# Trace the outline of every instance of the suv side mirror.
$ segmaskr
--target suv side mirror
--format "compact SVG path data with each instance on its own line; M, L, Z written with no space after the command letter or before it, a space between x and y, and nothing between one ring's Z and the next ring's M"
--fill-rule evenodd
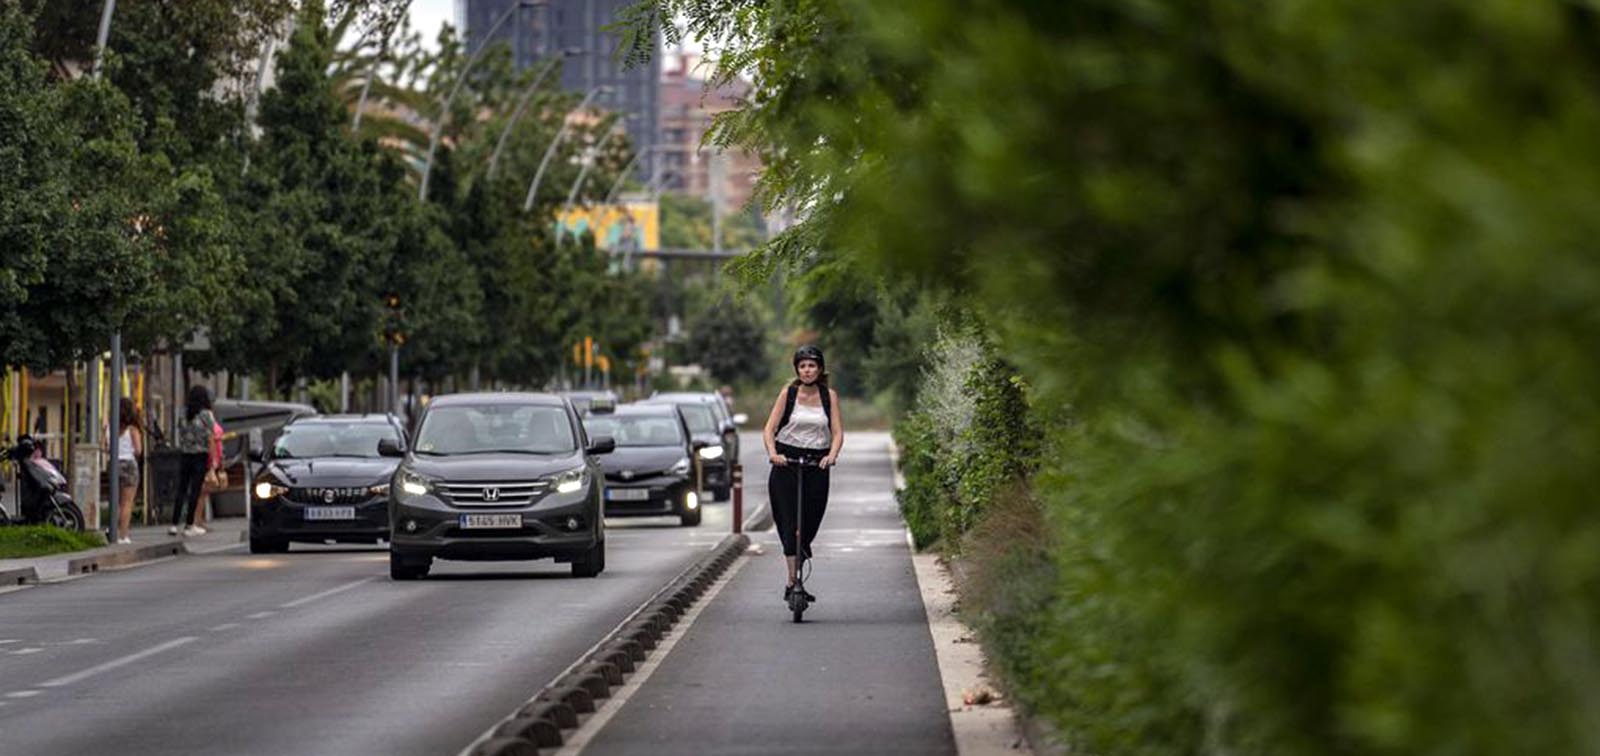
M610 454L615 450L616 446L614 438L607 436L598 436L590 439L589 445L586 450L586 454L593 455L599 455Z
M737 426L741 426L746 424L749 420L748 414L743 413L737 413L732 417L733 423Z
M403 457L405 453L394 439L386 438L378 440L377 447L378 454L383 457L392 457L396 458Z

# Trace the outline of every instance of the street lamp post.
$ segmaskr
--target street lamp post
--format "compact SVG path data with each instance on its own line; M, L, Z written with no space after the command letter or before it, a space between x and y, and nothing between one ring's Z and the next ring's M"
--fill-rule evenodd
M617 178L603 200L603 204L611 204L615 199L620 191L623 184L645 152L653 151L658 149L659 145L649 145L635 151L634 155L620 171Z
M115 10L115 0L105 0L97 33L96 51L91 74L93 80L98 81L101 77L111 21ZM114 544L120 536L118 532L118 515L120 504L120 481L117 466L113 457L110 472L110 504L109 531L110 542ZM108 393L115 399L120 399L120 388L119 371L122 359L121 348L121 330L119 325L112 333L111 342L114 390ZM120 424L119 401L114 401L110 416L110 433L114 444L120 434ZM98 422L93 422L88 429L94 445L98 450ZM98 391L90 395L88 405L97 409L99 400ZM100 363L98 357L93 362L93 374L98 377ZM97 413L91 412L91 419Z
M545 4L546 0L520 0L499 16L487 31L482 42L470 56L445 99L430 135L430 141L419 186L419 201L426 201L433 158L444 126L448 119L450 106L459 90L466 80L472 68L488 48L491 39L500 26L515 12L524 8L538 7Z
M532 210L537 192L543 176L555 152L564 139L570 128L570 116L575 113L586 109L596 96L604 92L610 92L610 86L600 86L591 89L574 109L564 116L562 125L544 154L537 169L526 196L523 211L528 212Z
M544 68L524 91L517 105L499 137L492 155L487 175L492 179L496 174L498 164L509 135L525 110L532 96L562 58L575 56L584 53L580 48L566 48L560 56L550 59Z
M360 94L353 119L351 128L352 132L356 131L359 127L372 84L376 74L377 67L382 63L387 51L394 27L391 27L385 34L378 53L368 70ZM407 13L412 0L405 0L399 13L403 15Z
M612 128L607 129L605 134L592 150L590 159L585 161L567 196L563 209L563 215L569 212L575 204L579 192L590 170L610 141L618 132L614 123ZM561 244L565 234L558 231L557 238L557 246ZM623 119L632 118L634 114L630 114Z

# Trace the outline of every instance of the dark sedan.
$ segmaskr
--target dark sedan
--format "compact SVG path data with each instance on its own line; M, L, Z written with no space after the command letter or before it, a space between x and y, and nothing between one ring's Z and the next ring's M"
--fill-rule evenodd
M684 526L698 526L702 518L699 493L696 489L692 456L695 450L682 417L671 405L632 404L619 406L613 412L586 416L583 423L591 436L609 436L615 440L615 450L602 461L606 477L605 515L609 517L676 515Z
M396 466L395 460L383 458L376 452L380 441L400 442L404 434L397 418L385 415L306 417L287 424L263 459L264 466L253 482L254 499L249 524L249 542L252 553L287 552L290 542L356 542L375 543L389 537L388 499L390 478Z
M391 576L398 581L425 577L434 559L489 561L551 558L570 563L573 576L594 577L605 567L605 534L601 508L604 484L598 455L611 452L612 439L587 436L571 402L556 395L525 393L479 393L436 397L420 419L413 445L392 477L391 517L395 529L390 544ZM392 442L381 449L385 455L403 455Z
M702 470L702 490L713 493L716 499L725 500L729 498L731 489L731 466L736 459L737 428L730 419L725 421L720 410L724 409L718 397L714 406L706 395L674 393L654 396L641 403L676 407L683 418L694 442L699 443L697 458Z

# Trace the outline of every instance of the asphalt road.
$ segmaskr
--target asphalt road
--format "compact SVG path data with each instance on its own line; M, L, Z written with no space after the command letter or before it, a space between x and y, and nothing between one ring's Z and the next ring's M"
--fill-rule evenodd
M253 556L238 551L199 556L0 595L0 754L455 754L568 666L611 628L729 531L729 505L710 504L700 528L679 528L673 519L611 520L606 573L593 580L572 579L568 567L550 561L490 563L436 562L432 578L415 584L390 582L384 548L300 547L287 555ZM745 441L745 457L761 458L757 438ZM753 486L753 499L765 501L761 486Z
M807 587L819 598L802 624L793 624L781 596L785 578L779 541L771 530L752 537L765 553L749 556L623 705L579 748L570 746L561 752L600 756L734 754L954 754L955 746L935 655L905 533L895 504L887 433L850 433L841 462L831 478L829 508L814 547L817 559ZM746 456L747 480L765 486L767 465ZM765 491L752 492L751 500L765 502Z

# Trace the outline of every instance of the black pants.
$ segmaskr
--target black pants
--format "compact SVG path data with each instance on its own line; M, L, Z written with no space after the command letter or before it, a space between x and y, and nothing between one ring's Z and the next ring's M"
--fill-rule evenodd
M202 489L204 477L209 468L209 454L204 452L194 454L186 453L181 455L179 462L178 477L172 525L193 525L195 518Z
M818 531L827 506L830 471L811 466L773 465L769 473L768 488L771 511L786 556L795 556L799 553L795 539L797 503L800 504L802 547L807 559L812 554L811 545ZM804 458L813 461L827 455L828 449L807 449L776 443L777 454L791 458ZM797 502L797 488L798 483L803 483L803 502Z

